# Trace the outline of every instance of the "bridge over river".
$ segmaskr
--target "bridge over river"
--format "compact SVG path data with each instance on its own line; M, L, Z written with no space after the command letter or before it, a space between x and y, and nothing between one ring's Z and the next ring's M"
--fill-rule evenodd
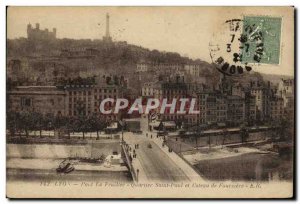
M181 182L198 181L203 180L193 167L188 164L180 157L176 153L172 152L168 152L168 148L166 146L162 147L162 138L157 138L155 133L148 133L148 137L146 131L142 134L134 134L127 131L124 135L124 142L122 146L123 152L132 175L135 182ZM135 150L137 157L130 159L131 156L132 158ZM135 144L139 144L139 148L135 149ZM148 146L151 145L151 148Z

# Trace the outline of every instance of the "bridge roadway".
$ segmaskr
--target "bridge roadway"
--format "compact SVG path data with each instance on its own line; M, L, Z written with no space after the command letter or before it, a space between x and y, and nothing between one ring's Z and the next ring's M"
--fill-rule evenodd
M130 154L133 155L133 148L137 154L137 158L133 158L133 162L132 163L135 170L139 169L138 182L145 181L153 181L170 182L191 181L190 177L189 172L191 172L191 167L182 160L178 162L167 154L171 154L178 157L173 151L172 153L166 152L158 145L158 141L153 140L160 140L154 137L154 133L152 139L148 136L126 132L124 135L124 140L131 148ZM134 145L139 143L139 148L135 150ZM147 147L151 143L152 148Z

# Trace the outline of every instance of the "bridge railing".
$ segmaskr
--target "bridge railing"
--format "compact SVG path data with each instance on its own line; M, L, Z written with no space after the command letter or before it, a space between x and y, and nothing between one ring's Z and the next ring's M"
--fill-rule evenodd
M124 143L126 142L124 142L121 144L123 153L124 153L125 161L126 164L129 169L130 172L133 178L134 182L137 182L138 181L137 176L137 175L134 168L132 164L132 162L129 156L128 150L128 146Z
M171 148L174 153L178 156L187 164L199 175L202 177L203 177L202 173L193 165L185 158L184 157L181 153L174 145L175 144L172 144L167 141L166 140L165 145L169 148ZM175 152L174 150L175 148Z

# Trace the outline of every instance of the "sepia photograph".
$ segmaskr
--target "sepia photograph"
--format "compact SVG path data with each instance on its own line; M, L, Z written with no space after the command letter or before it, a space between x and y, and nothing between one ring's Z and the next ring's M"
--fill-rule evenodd
M295 177L295 68L295 8L291 6L275 7L173 7L71 6L7 6L6 11L6 154L6 197L11 198L79 198L144 199L220 199L224 198L237 199L285 199L294 197Z

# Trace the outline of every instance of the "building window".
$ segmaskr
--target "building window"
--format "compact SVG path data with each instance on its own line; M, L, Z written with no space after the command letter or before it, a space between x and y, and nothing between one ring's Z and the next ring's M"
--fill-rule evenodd
M32 104L32 100L29 98L21 98L21 106L24 107L25 106L30 107Z

